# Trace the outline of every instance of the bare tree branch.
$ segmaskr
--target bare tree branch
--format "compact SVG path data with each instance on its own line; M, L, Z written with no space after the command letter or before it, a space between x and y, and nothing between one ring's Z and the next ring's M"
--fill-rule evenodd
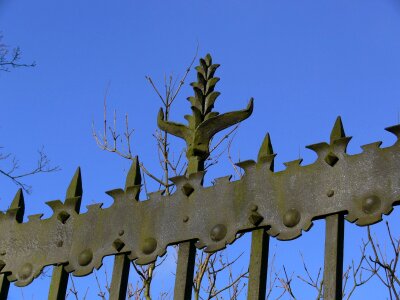
M59 166L51 166L50 160L44 151L44 147L38 151L39 157L37 161L36 166L29 170L28 171L18 172L20 168L19 162L17 158L9 153L0 153L0 160L5 166L0 169L0 173L11 180L17 185L22 188L25 192L30 193L32 189L32 187L24 182L24 178L41 173L48 173L58 171L60 170Z
M23 63L20 62L22 55L21 49L19 47L11 48L2 42L3 38L3 36L0 32L0 71L6 72L10 72L11 67L12 69L22 67L33 67L37 64L34 62L29 64Z

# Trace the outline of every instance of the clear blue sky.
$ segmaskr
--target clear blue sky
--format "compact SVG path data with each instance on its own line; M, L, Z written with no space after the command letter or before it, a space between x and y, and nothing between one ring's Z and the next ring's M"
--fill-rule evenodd
M216 105L216 110L222 112L244 108L250 96L255 98L255 110L252 117L242 124L231 151L236 159L254 159L266 132L270 131L277 156L277 169L282 169L282 162L304 157L306 165L315 159L314 154L305 149L305 145L328 140L335 118L341 114L347 135L354 136L349 148L350 153L358 153L362 144L383 140L386 146L394 142L394 138L382 129L397 123L400 107L400 0L248 1L24 1L0 0L0 29L8 46L21 46L24 62L36 61L37 67L30 69L22 69L0 74L0 145L20 159L21 166L29 168L35 164L36 152L42 145L53 162L62 168L61 172L29 178L28 183L33 185L33 193L26 197L27 215L43 212L48 216L50 211L43 202L63 198L69 181L77 166L82 166L84 189L84 205L97 202L111 203L104 191L123 186L129 162L98 149L91 135L92 120L101 127L103 109L102 102L106 87L110 81L108 103L110 110L116 108L121 120L126 112L134 129L134 151L150 170L157 170L155 142L152 134L156 128L156 117L160 102L143 76L151 75L156 83L162 84L164 74L181 75L192 58L198 43L200 57L210 52L216 62L222 65L218 72L221 81L216 87L222 94ZM292 271L301 266L298 252L302 251L314 269L321 263L323 238L321 229L324 223L318 222L311 231L293 243L273 243L272 249L287 260ZM0 177L0 209L6 209L18 187ZM350 237L346 240L346 261L356 255L363 230L349 230ZM186 98L192 91L186 86L177 101L172 117L181 122L184 114L190 111ZM24 291L26 299L40 299L48 281L39 279ZM209 179L234 172L226 161L209 173ZM355 299L365 299L380 291L375 283L359 292ZM158 273L158 280L168 287L170 270ZM12 288L13 299L20 299L20 290ZM178 141L172 145L179 151L184 144ZM188 83L196 78L193 71L189 76ZM90 298L94 300L96 291L93 286Z

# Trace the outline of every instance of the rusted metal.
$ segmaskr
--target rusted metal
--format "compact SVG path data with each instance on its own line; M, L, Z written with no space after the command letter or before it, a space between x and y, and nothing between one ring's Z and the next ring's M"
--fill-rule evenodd
M281 240L290 240L299 237L303 230L309 230L314 220L326 218L327 225L325 261L324 299L336 299L340 296L343 252L343 218L362 226L379 222L384 214L389 214L400 199L400 125L389 127L388 131L396 135L397 141L391 146L382 149L379 142L362 146L362 153L350 155L345 152L351 137L346 137L340 119L336 122L329 143L318 143L307 147L317 153L317 160L309 165L301 166L301 159L285 163L287 169L277 172L273 170L274 156L268 135L261 148L257 162L250 160L237 164L246 171L241 179L231 182L229 176L216 179L214 186L203 186L204 162L210 154L209 146L211 138L218 132L249 117L253 109L253 101L243 110L219 115L213 111L214 103L219 94L214 88L219 79L214 74L219 65L213 64L210 56L206 56L197 68L198 80L193 86L195 96L189 98L193 114L187 117L188 126L165 121L161 110L158 116L159 128L186 140L188 169L185 175L170 179L175 185L175 192L164 196L162 192L150 193L146 201L138 201L141 187L138 160L134 162L127 178L125 188L107 192L115 201L110 207L102 209L102 203L89 205L86 213L79 213L82 191L80 171L71 182L65 201L56 200L47 202L53 213L48 219L41 219L43 214L28 216L28 222L23 222L24 206L22 191L18 192L7 212L0 214L0 226L8 229L0 231L0 297L6 298L9 282L15 281L16 286L25 286L40 274L45 266L56 264L49 299L60 299L65 293L69 273L78 276L85 276L100 267L105 256L116 255L111 291L113 299L124 298L129 271L129 262L133 260L138 264L148 264L164 254L169 245L180 244L175 295L176 299L190 299L196 248L209 252L219 251L234 241L239 233L253 230L248 299L264 299L269 235Z

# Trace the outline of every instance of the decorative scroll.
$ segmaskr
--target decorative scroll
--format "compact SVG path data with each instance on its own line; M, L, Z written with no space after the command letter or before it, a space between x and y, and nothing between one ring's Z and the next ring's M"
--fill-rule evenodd
M42 220L42 215L29 216L26 223L22 222L24 208L22 192L18 192L9 210L0 216L0 224L4 230L0 231L0 273L7 274L10 281L16 281L16 286L28 285L47 265L64 264L66 270L77 276L85 276L100 267L104 256L125 253L139 264L146 264L165 254L167 246L189 240L197 240L197 247L209 251L218 251L234 241L238 233L262 227L269 228L268 233L282 240L294 239L301 235L302 231L310 229L312 221L333 213L346 212L348 220L359 225L368 225L380 221L383 214L389 214L400 197L400 141L387 148L380 148L380 142L362 146L363 152L355 155L345 154L350 137L333 139L330 143L321 143L307 146L318 154L318 158L312 165L300 166L301 160L284 163L287 169L277 172L271 171L275 155L260 153L258 161L245 161L238 165L246 171L239 181L230 182L230 177L217 178L213 186L202 187L204 173L200 172L190 176L172 178L177 190L172 195L164 196L160 193L151 193L146 201L137 201L140 188L140 176L137 160L129 173L125 190L118 189L108 192L114 199L113 205L105 209L101 208L102 204L89 205L87 213L79 214L80 197L67 198L64 202L59 200L47 202L54 213L50 218ZM78 169L71 183L75 188L80 185L80 173ZM400 138L400 124L386 129ZM340 119L336 123L334 130L342 130ZM270 146L269 135L261 148Z

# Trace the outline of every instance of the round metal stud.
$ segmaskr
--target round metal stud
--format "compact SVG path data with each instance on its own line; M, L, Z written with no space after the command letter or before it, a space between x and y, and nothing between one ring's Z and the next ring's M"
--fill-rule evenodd
M184 216L183 218L183 222L186 222L184 223L188 222L189 218L188 216Z
M300 215L299 211L297 209L291 208L293 209L290 209L284 214L283 219L283 224L287 227L291 227L289 228L296 226L300 221L301 216Z
M330 197L334 196L334 191L333 190L329 190L327 193L327 196Z
M372 196L364 199L363 198L362 204L362 208L363 212L367 214L371 214L375 212L380 208L381 204L381 203L380 199L376 196Z
M250 207L250 210L254 212L258 210L258 206L256 204L252 204Z
M223 239L226 235L227 233L227 229L225 225L221 224L217 224L211 229L210 234L210 238L214 241L219 241Z
M149 254L153 253L156 250L157 246L157 241L153 238L146 238L142 244L142 245L141 249L143 253L148 255Z
M79 265L84 266L86 266L91 263L91 262L93 258L93 251L92 253L91 249L85 249L79 254L78 261Z
M21 268L19 272L18 273L19 278L23 279L24 280L30 277L32 273L33 269L33 268L32 264L28 263L25 263Z
M57 242L57 247L62 247L63 245L63 241L61 240Z
M120 230L118 234L120 235L118 236L122 236L124 234L124 230Z

